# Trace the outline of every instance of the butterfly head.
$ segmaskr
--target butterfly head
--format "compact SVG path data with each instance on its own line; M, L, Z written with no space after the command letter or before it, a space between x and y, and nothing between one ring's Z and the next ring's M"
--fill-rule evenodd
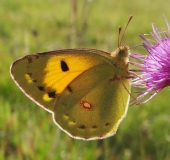
M121 61L123 60L124 61L128 61L128 59L130 52L129 47L126 45L118 47L115 51L111 53L111 56Z

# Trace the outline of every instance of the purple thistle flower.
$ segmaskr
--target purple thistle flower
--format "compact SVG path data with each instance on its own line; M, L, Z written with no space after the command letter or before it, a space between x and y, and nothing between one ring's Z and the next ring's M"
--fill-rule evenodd
M151 99L164 88L168 86L170 86L170 39L166 33L168 31L159 32L158 29L155 24L152 24L152 29L154 30L150 33L155 42L156 40L156 44L152 44L148 39L141 35L139 36L144 40L143 45L149 53L149 55L143 55L136 53L132 53L130 56L135 59L139 61L139 63L137 62L129 62L133 65L139 67L139 69L131 69L131 71L136 72L140 72L140 74L136 76L136 78L132 80L132 85L136 87L137 88L141 88L144 90L139 92L138 91L138 96L134 101L135 104L142 104L147 102ZM164 14L164 18L168 29L169 35L170 33L170 26L167 19ZM143 99L147 96L149 96L149 98L145 99ZM163 36L160 34L163 33Z

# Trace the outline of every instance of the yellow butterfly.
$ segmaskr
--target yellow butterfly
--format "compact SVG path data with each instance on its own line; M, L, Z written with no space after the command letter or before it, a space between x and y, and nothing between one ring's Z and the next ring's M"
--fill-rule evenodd
M130 97L130 79L126 78L130 76L128 64L129 50L128 46L120 46L117 50L110 54L103 51L92 49L66 49L28 55L14 62L11 66L10 70L12 78L18 86L24 93L28 97L44 109L52 113L54 122L64 131L72 137L74 138L86 140L102 139L115 134L120 123L125 116L127 111Z

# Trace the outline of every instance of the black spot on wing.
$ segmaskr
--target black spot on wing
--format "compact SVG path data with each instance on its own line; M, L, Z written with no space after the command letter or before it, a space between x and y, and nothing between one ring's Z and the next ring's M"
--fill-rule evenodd
M62 60L61 60L60 65L61 65L61 69L64 73L65 72L69 70L69 68L66 62Z
M37 80L35 79L32 81L35 83L37 83Z
M38 86L38 88L40 91L44 91L44 87L42 86Z
M93 125L92 128L95 129L98 127L95 125Z
M111 124L107 122L106 124L105 122L105 126L107 126Z
M32 63L33 61L33 59L38 59L39 57L39 55L38 54L34 54L32 55L28 55L24 57L28 60L28 63Z
M26 73L31 79L32 77L32 73L28 73L30 72Z
M71 85L70 87L68 84L67 89L69 92L73 92L72 87L71 89Z
M27 58L28 62L28 63L32 63L32 58L30 57Z
M56 96L55 92L48 92L48 97L51 98L55 98Z
M81 129L85 129L87 127L85 125L81 125L77 128Z

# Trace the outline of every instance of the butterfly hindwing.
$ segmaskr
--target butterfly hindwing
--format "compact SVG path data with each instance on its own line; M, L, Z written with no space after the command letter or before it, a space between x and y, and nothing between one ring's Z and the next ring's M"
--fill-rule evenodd
M130 93L130 85L129 80L125 79L119 80L112 80L115 74L115 66L106 63L104 64L97 65L89 69L81 74L72 81L67 87L57 101L55 105L54 114L54 119L59 126L65 131L75 138L89 139L99 139L105 137L111 136L111 135L115 134L119 124L125 115L127 110L129 98L129 93L125 90L125 86Z

